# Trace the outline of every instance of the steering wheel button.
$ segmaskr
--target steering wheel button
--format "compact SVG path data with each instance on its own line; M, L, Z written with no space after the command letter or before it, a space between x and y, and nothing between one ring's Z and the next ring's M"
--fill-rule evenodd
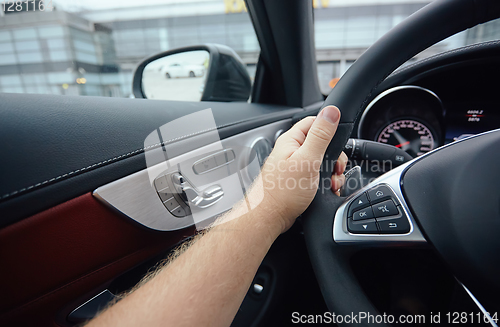
M370 205L366 193L363 193L363 194L355 198L351 203L349 210L348 216L351 217L353 216L353 212L366 207ZM374 216L370 217L371 218Z
M377 217L384 217L397 215L400 213L399 212L394 203L392 200L386 200L386 201L376 204L371 207L376 218Z
M381 218L377 219L382 234L405 234L410 232L410 223L405 215L395 218Z
M389 199L395 199L395 196L393 192L388 186L384 185L380 185L368 190L368 196L372 204L381 201Z
M371 207L366 207L368 208L365 208L355 212L354 213L352 218L354 221L363 220L374 218L374 215Z
M359 221L355 221L351 219L348 219L347 225L349 232L356 234L378 234L379 232L377 225L376 220L374 219Z

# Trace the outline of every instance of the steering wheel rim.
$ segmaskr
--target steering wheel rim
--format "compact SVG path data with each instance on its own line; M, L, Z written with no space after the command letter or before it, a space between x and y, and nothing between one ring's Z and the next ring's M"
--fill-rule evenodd
M384 79L403 63L428 47L448 37L473 26L500 17L500 2L493 0L438 0L426 6L405 20L371 46L350 68L339 81L322 106L335 105L341 110L342 116L337 132L326 152L321 172L321 180L326 180L331 177L333 165L327 163L338 157L351 134L354 125L372 93ZM354 312L363 312L377 316L377 310L364 293L350 268L349 259L355 249L336 244L332 236L334 214L345 200L331 193L319 190L315 198L303 215L304 234L311 262L328 309L338 315L349 315ZM370 325L365 321L353 325Z

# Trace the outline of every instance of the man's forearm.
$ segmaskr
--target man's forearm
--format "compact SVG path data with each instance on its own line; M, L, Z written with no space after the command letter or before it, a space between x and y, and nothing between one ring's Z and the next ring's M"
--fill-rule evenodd
M143 286L92 321L89 326L196 326L229 326L241 303L262 260L275 239L281 233L281 227L269 219L270 211L260 206L245 214L245 204L238 206L224 217L225 222L218 225L201 237L182 254Z
M334 135L340 120L340 111L332 106L327 106L315 117L308 117L300 121L279 137L271 154L266 161L247 198L231 212L223 217L224 223L219 224L203 236L182 254L134 292L106 311L89 324L92 326L229 326L232 321L263 258L276 238L292 226L296 217L302 213L312 201L318 190L321 163L325 152ZM344 159L336 162L336 174L328 179L334 191L340 188L343 183L342 173L348 158L343 154ZM283 180L287 180L283 185L279 182ZM252 208L250 212L245 209Z

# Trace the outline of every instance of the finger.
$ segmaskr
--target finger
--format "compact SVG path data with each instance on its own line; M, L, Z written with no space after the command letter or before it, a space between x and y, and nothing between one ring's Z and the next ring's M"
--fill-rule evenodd
M340 175L344 173L348 161L348 157L347 156L343 151L335 164L335 167L334 172L336 175Z
M295 125L282 135L279 137L283 139L288 139L290 138L296 141L299 145L303 144L306 138L307 133L310 129L316 117L311 116L307 117L306 117L295 124Z
M323 108L316 118L308 131L304 142L300 149L301 151L305 152L306 156L314 160L322 159L325 152L337 129L340 117L340 111L335 106L328 106Z
M345 181L345 175L341 174L342 175L332 175L332 189L334 192L338 190L344 185Z
M300 148L304 141L306 137L307 132L310 128L316 118L316 117L311 116L303 119L298 122L291 128L286 132L281 135L277 140L273 152L278 155L282 158L287 158L291 156L296 150Z

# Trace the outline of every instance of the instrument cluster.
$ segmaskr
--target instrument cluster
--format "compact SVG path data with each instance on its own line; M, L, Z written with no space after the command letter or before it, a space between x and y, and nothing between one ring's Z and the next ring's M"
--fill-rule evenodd
M400 86L387 90L379 95L368 105L361 118L358 130L358 138L373 140L381 143L393 145L405 151L413 157L422 155L438 147L444 143L444 119L445 112L442 102L435 93L422 87L408 85Z

